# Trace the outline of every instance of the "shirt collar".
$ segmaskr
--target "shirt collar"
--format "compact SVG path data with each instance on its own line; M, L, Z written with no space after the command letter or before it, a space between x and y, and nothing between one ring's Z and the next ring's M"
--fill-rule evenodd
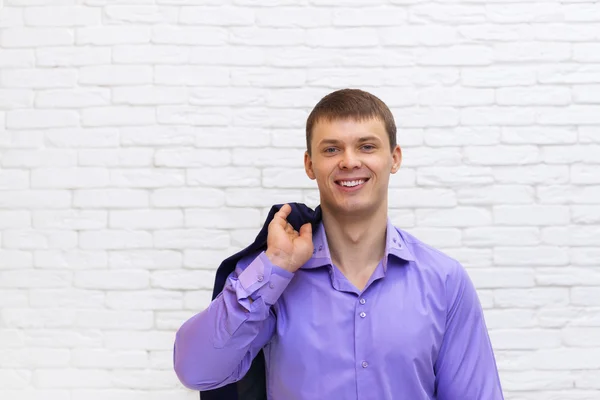
M400 259L408 261L414 261L415 257L410 250L402 236L388 217L387 221L385 253L384 262L384 268L387 268L387 261L390 255L392 255ZM318 226L317 230L313 234L313 242L314 248L312 257L300 268L306 269L310 269L332 264L329 248L323 223L321 222Z

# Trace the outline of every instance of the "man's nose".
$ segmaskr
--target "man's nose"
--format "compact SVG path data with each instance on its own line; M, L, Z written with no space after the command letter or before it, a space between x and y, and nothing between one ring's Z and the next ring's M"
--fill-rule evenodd
M359 168L362 164L359 155L352 151L345 151L339 165L340 169L350 169Z

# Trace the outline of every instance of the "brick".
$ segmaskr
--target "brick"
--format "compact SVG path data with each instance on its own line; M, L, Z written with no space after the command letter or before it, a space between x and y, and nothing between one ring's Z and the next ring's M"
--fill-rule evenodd
M112 58L115 63L120 64L170 64L187 63L190 58L190 49L182 46L154 45L119 45L112 48Z
M155 155L155 162L156 166L165 167L187 167L210 166L224 166L230 164L231 154L229 150L214 149L201 149L182 148L178 149L158 149Z
M598 286L592 286L588 287L575 287L571 288L571 304L577 306L590 306L595 307L600 306L600 291Z
M496 305L501 308L511 307L512 308L532 308L556 306L564 306L569 304L569 289L565 288L537 288L500 289L496 289L494 293L494 300Z
M492 125L509 126L530 125L534 124L537 115L533 109L520 107L471 107L462 110L460 117L460 123L463 125Z
M600 133L597 128L598 127L592 126L578 126L579 136L579 143L600 143Z
M586 248L577 247L570 249L570 258L573 265L588 265L595 266L600 265L600 248L593 248L595 247Z
M491 4L486 7L486 16L489 21L500 23L542 22L554 22L563 20L563 15L560 4L520 3L522 4Z
M566 21L570 21L585 22L585 21L596 22L600 19L600 5L596 3L576 3L574 4L564 4L562 8L564 12L564 17Z
M2 237L3 243L3 247L8 249L12 248L19 249L70 249L76 247L77 243L77 232L62 230L44 230L21 229L17 230L5 230Z
M210 188L167 188L155 190L152 194L151 201L153 206L158 207L219 207L225 204L225 196L223 191Z
M83 386L89 388L109 388L111 384L108 371L97 369L39 369L34 372L33 379L36 387L45 388L75 388Z
M493 207L494 220L495 224L502 225L527 225L536 226L559 225L564 225L570 223L570 217L569 208L565 206L541 205L498 205Z
M600 56L597 55L600 50L600 46L596 43L584 43L580 44L573 44L573 60L579 62L600 62Z
M600 66L596 65L584 64L579 63L569 64L566 63L560 64L555 63L551 65L540 65L537 69L538 82L543 84L556 83L571 83L575 84L592 83L600 83Z
M347 13L354 10L344 10L344 9L333 11L329 9L322 9L313 7L309 8L303 7L286 7L283 12L279 7L271 8L257 8L255 11L255 23L257 27L284 28L320 28L332 26L332 19L335 26L337 22L343 21L344 11L346 11L346 20L350 26L351 17Z
M224 231L212 229L193 228L189 229L167 230L154 231L154 247L161 249L197 249L214 248L216 249L229 247L229 235Z
M188 92L187 88L179 87L138 87L116 87L112 89L112 101L116 104L141 105L178 104L187 103L188 99Z
M169 44L201 46L219 46L227 44L228 38L228 30L216 27L183 27L175 26L160 25L152 27L152 42L162 44ZM235 42L235 31L229 30L231 36L229 39L231 44Z
M227 126L231 120L231 110L226 108L215 108L199 107L184 105L177 105L173 106L159 106L157 112L157 119L160 124L193 125L191 126Z
M110 172L110 186L130 188L156 188L174 186L183 186L185 182L185 171L172 169L135 169L130 168L126 169L112 169Z
M585 389L585 388L592 389L598 389L599 376L597 371L578 371L575 377L575 387Z
M576 164L571 166L571 182L577 184L593 184L600 183L600 166L596 165L588 165Z
M149 352L149 364L151 369L156 370L171 370L173 367L173 351L171 350L166 351L162 350L153 350ZM157 321L157 325L158 329L163 328L161 324L160 326ZM158 317L157 315L157 320L161 317Z
M466 4L466 5L428 4L412 6L410 9L409 21L417 23L422 23L439 22L453 24L461 24L480 23L486 21L486 8L481 5Z
M106 66L88 66L80 68L79 83L84 85L88 84L99 85L133 85L148 84L152 82L153 78L152 66L134 66L114 65Z
M111 379L116 387L143 390L164 390L171 389L171 393L167 392L167 398L170 394L172 396L179 392L181 383L171 371L154 371L146 369L147 370L115 370Z
M24 69L32 68L35 64L35 55L33 49L0 49L0 68L26 68Z
M154 149L138 148L122 148L109 150L101 149L78 150L78 163L80 166L103 167L148 167L152 165L154 156Z
M9 131L5 130L5 113L0 112L0 148L23 149L39 148L43 146L44 140L42 131Z
M149 330L153 325L153 314L151 311L113 310L85 310L77 313L77 317L74 326L77 328L100 328L104 331L113 330Z
M406 189L390 189L388 197L389 206L393 208L411 208L416 207L443 208L455 207L457 203L455 194L453 190L437 188L430 189L418 188L408 188Z
M20 89L0 89L0 109L7 110L15 109L20 108L32 108L33 102L34 94L32 90Z
M77 71L73 69L12 69L4 70L0 78L0 85L5 87L22 88L34 88L38 89L51 88L69 88L75 86L77 77Z
M477 45L457 45L448 47L431 49L421 55L418 60L418 65L467 66L474 66L489 65L492 63L493 55L492 49L488 47Z
M298 87L304 85L317 86L322 84L325 80L325 76L332 71L328 70L319 70L303 71L295 69L291 69L285 70L268 68L254 69L244 69L240 68L231 70L231 84L235 87L257 87L255 86L270 88L285 88ZM356 76L356 72L347 70L339 73L343 76L348 74ZM325 85L335 85L335 82L330 82ZM330 75L331 80L336 78Z
M399 26L395 26L397 22L390 28L380 28L381 43L385 46L447 46L456 44L458 40L456 29L452 27L436 25L418 26L413 25ZM354 10L358 15L363 12L359 9Z
M27 228L31 226L31 216L29 211L21 210L13 210L11 211L0 211L0 229L12 229Z
M475 227L473 228L468 228L463 231L463 245L477 247L510 246L535 246L541 243L541 236L539 228L529 227Z
M68 189L77 188L84 188L105 187L109 182L108 170L104 168L53 168L47 167L40 169L33 169L31 175L31 185L35 188L64 188Z
M132 269L139 268L144 270L167 269L174 269L182 267L182 255L180 251L160 250L123 250L119 251L109 251L109 264L111 268L120 269Z
M461 82L464 86L468 87L472 86L477 87L496 87L517 86L536 85L536 75L537 69L527 66L518 66L510 65L508 66L494 66L482 68L471 68L461 71Z
M0 289L0 305L4 310L12 307L27 307L29 303L28 293L22 290L14 288L16 289ZM22 340L19 331L14 331L14 335L6 330L7 325L3 325L3 329L0 333L0 339L4 339L0 342L0 348L22 347ZM7 251L3 250L1 254L5 254ZM4 340L8 337L9 340ZM13 252L12 250L7 252Z
M5 326L9 328L43 329L48 328L60 328L71 329L75 320L75 311L71 309L57 308L31 309L33 308L5 308L2 313ZM46 354L44 350L38 353L42 358L41 362L53 364L52 355L59 356L57 355L66 352L66 360L57 363L66 365L68 362L68 350L64 349L60 349L51 354ZM34 366L32 363L25 363L30 368ZM42 357L51 357L45 360ZM37 354L39 349L35 349Z
M461 245L461 233L460 229L444 228L414 227L416 228L410 228L409 233L413 235L430 246L437 247L457 247Z
M538 285L551 286L600 286L600 268L594 268L586 267L582 268L562 267L557 268L541 268L536 271L536 281Z
M214 271L198 270L189 271L180 270L176 271L156 271L151 274L151 285L156 288L171 289L182 290L180 289L191 290L196 290L200 289L211 290L214 277Z
M389 188L397 188L414 187L416 184L416 175L415 170L404 168L402 168L399 172L390 176L389 184Z
M24 25L23 20L23 9L15 7L3 7L0 11L0 28L4 28L17 27Z
M401 21L406 21L408 18L408 12L402 8L394 7L384 7L373 8L339 8L333 11L333 26L374 26L378 27L385 26L395 26ZM322 23L326 25L330 24L331 17L323 13Z
M495 167L493 173L494 177L497 183L512 184L556 184L567 183L569 180L569 170L568 166L549 165L540 164L528 165L525 169L521 167Z
M575 206L571 206L571 218L573 223L578 224L600 224L600 206L588 206L579 205Z
M126 249L147 248L152 247L152 234L144 231L124 230L100 230L96 231L90 231L80 232L79 237L79 246L83 249L99 250L104 249Z
M460 187L456 189L457 200L459 204L479 205L510 204L529 204L534 203L535 195L535 189L528 186L522 185L492 185L494 186L472 187Z
M31 252L15 250L0 250L0 269L22 269L29 268L33 267L33 258ZM15 227L10 225L10 220L9 223L4 222L3 225L8 225L10 229ZM4 217L5 212L1 212L0 216Z
M403 154L403 167L427 167L435 165L438 166L457 166L461 164L462 156L460 149L455 147L443 148L438 148L434 149L425 147L418 147L416 148L404 149Z
M174 337L174 333L170 332L140 332L133 331L129 332L107 332L105 337L106 343L106 347L109 349L122 350L172 350Z
M81 369L94 368L110 369L117 368L129 369L130 368L146 368L148 365L148 356L147 352L139 350L123 350L119 351L115 350L99 349L74 349L72 352L72 365ZM91 387L87 385L82 387Z
M540 87L538 88L499 88L496 92L496 104L503 105L568 105L572 102L571 97L570 89L563 87Z
M460 166L458 167L428 167L420 168L417 172L417 181L418 185L427 186L451 186L490 184L493 183L492 170L486 167L476 167Z
M468 207L456 207L452 209L416 209L416 220L418 226L447 227L468 227L492 225L492 216L490 212L484 208Z
M31 372L27 370L21 369L14 369L8 370L2 369L4 370L0 370L0 384L3 389L24 389L30 386L31 382Z
M85 126L109 126L132 125L137 125L152 124L156 122L156 112L153 108L147 107L137 107L113 106L111 107L95 107L87 108L82 110L82 124Z
M500 62L550 62L565 61L571 59L571 44L567 43L526 42L519 43L501 43L493 45L493 60Z
M78 89L42 91L38 91L36 94L35 106L39 108L80 108L84 107L110 105L110 92L108 89L96 88L76 88Z
M111 291L106 296L106 307L114 309L147 310L180 310L183 305L183 294L178 292L159 290L131 291ZM154 347L146 347L147 345L140 343L135 344L128 340L129 334L125 335L118 333L111 334L118 337L113 339L111 346L110 334L105 336L107 348L138 349L138 348L145 349L164 348L164 346ZM149 337L155 332L149 332Z
M189 95L189 101L191 105L216 106L254 106L267 104L267 98L268 94L264 91L257 90L256 88L246 88L232 87L226 88L203 87L201 88L190 88ZM282 99L284 102L283 96L288 95L284 98L289 102L295 101L286 97L291 95L284 90L277 91L280 95L283 91ZM271 102L270 107L285 107L287 106L277 102ZM295 102L299 102L299 98L296 98Z
M492 89L457 88L439 88L425 88L420 91L419 98L419 103L423 105L432 106L463 106L490 105L495 102L495 95Z
M186 309L197 310L197 311L205 309L210 304L212 296L211 292L207 290L195 290L186 292L184 299L184 304Z
M29 187L30 176L29 172L24 170L10 169L0 170L0 190L13 190L28 189Z
M190 209L185 211L185 223L186 227L197 227L223 229L248 228L260 228L261 223L259 210L248 208L227 208L223 209Z
M537 147L524 145L520 146L481 146L465 147L464 152L465 158L468 163L484 165L509 165L514 164L521 165L532 164L539 161L539 151Z
M195 46L190 50L189 64L217 65L248 66L261 66L266 64L267 49L259 47L227 47ZM274 63L268 63L274 65Z
M30 293L30 306L37 308L63 308L68 309L73 308L84 309L103 308L104 302L105 294L99 291L81 290L70 288L59 289L38 289Z
M68 365L69 357L69 351L66 349L12 349L8 350L0 350L0 367L5 368L25 368L64 367Z
M125 290L144 289L148 287L149 281L149 272L140 270L113 270L109 271L93 270L76 271L74 277L74 286L77 287L87 289L114 290Z
M109 220L109 226L113 229L145 229L149 230L184 227L184 214L182 210L157 210L151 209L149 210L114 210L110 211Z
M573 306L566 307L564 306L560 306L558 307L554 307L542 308L536 312L536 318L540 326L554 328L563 328L567 326L581 326L583 321L586 324L591 323L595 313L597 313L597 309L591 308L584 308Z
M283 28L275 29L271 28L249 27L235 27L228 29L230 33L229 43L238 46L298 46L305 45L307 41L306 33L303 29L293 28ZM314 38L320 33L325 37L325 32L321 30L316 31L316 29L311 29ZM329 30L330 36L325 39L333 42L334 38L331 37L333 30Z
M13 400L34 400L39 398L40 396L44 398L69 398L70 394L69 390L51 389L33 389L29 388L24 390L22 389L11 389L1 390L0 393L3 397L9 398Z
M77 154L75 150L65 150L42 149L38 150L8 150L3 152L3 156L0 162L4 167L24 167L28 168L45 166L54 167L64 167L75 166L77 163Z
M561 347L561 333L555 330L539 329L526 329L513 330L503 329L490 332L490 337L494 344L494 349L503 350L535 350ZM539 380L538 376L535 377Z
M39 209L58 209L71 207L71 193L66 190L33 190L12 191L3 191L3 196L0 196L0 208L16 208Z
M98 25L101 23L101 10L96 8L69 5L71 6L27 7L24 11L24 18L26 25L30 26L55 27L83 26Z
M255 20L254 12L250 8L246 8L223 6L218 7L182 7L180 13L179 23L184 24L208 26L250 26L254 24Z
M66 271L37 271L32 269L30 270L0 270L0 287L5 288L47 288L66 287L72 284L71 273ZM10 246L4 245L8 248Z
M549 146L543 148L543 159L545 163L552 164L558 164L595 163L599 162L597 155L600 150L600 146L596 145L576 145L574 146L560 146L563 151L558 151L558 146Z
M0 46L8 48L31 47L74 45L74 33L72 29L64 28L36 28L14 27L3 29L3 33L0 39Z
M559 227L552 227L544 228L542 232L542 241L547 244L563 246L596 246L600 237L600 227L594 225L592 226L581 226Z
M32 212L33 226L38 229L55 229L78 230L85 230L106 228L107 224L107 212L98 210L40 210Z
M583 125L595 125L600 124L600 106L590 105L572 105L565 108L555 109L539 112L538 122L545 125L570 125L574 124Z
M262 186L266 188L311 188L316 189L316 182L311 180L308 178L304 169L299 169L264 168L262 175Z
M575 103L586 104L596 104L600 103L600 95L598 92L600 89L600 85L578 85L573 87L572 86L573 100Z
M424 130L423 138L426 145L431 147L463 146L468 145L491 145L500 143L500 136L501 128L497 127L476 126L468 127L461 126L451 129L429 128ZM404 135L402 130L399 135Z
M38 250L34 252L34 266L37 268L44 268L55 269L59 268L68 269L81 269L104 268L108 266L106 251L90 251L74 249L72 250Z
M184 255L183 266L187 268L193 268L214 270L226 257L234 253L237 250L231 249L224 250L222 249L213 250L209 249L195 249L193 250L185 250Z
M501 139L503 143L514 144L572 144L577 142L577 132L575 129L567 127L554 128L546 127L504 127L502 130L502 134Z
M153 126L131 127L123 127L119 129L120 133L121 143L124 146L173 146L192 145L196 142L197 128L188 126L163 126L151 125ZM214 140L213 135L206 135Z
M226 205L236 207L269 207L277 203L281 203L293 201L297 201L297 199L302 197L302 192L299 190L280 189L240 188L228 188L225 193L226 197Z
M52 147L67 148L111 148L118 147L119 143L119 130L115 128L71 128L67 129L55 129L45 131L45 140L48 145Z
M517 268L510 268L514 265L510 267L494 268L486 268L470 269L468 273L474 284L477 288L488 289L502 288L531 287L535 287L534 273L533 269Z
M234 167L207 167L201 168L187 169L187 184L192 186L215 187L257 187L261 185L261 171L257 168L246 168L242 169Z
M458 27L458 33L463 37L470 41L493 42L505 42L528 41L534 38L533 28L527 24L519 24L503 25L480 23L482 24L462 25Z
M493 309L485 311L486 324L489 330L492 331L500 329L511 329L532 328L536 327L536 318L535 311L530 309Z
M517 266L521 265L526 266L534 266L538 265L545 266L560 266L569 264L569 256L567 250L553 247L518 247L494 247L494 264L501 265Z
M175 331L188 319L193 315L188 311L156 311L156 328L162 330L170 330ZM170 351L170 358L169 365L168 369L172 369L172 351ZM153 351L149 353L151 358L152 359L152 355ZM197 308L195 311L199 311ZM188 294L191 292L187 292ZM151 362L153 364L152 360Z
M76 45L101 45L137 44L150 43L151 31L149 27L137 26L102 26L98 27L85 27L76 29Z
M570 42L587 41L593 41L597 36L597 31L594 25L579 24L551 23L536 24L533 29L535 39L545 41L559 42L564 41Z
M79 116L76 111L66 110L15 110L7 112L6 123L7 128L12 129L50 128L77 126L79 123Z
M460 78L458 70L454 68L432 67L425 67L401 68L396 68L391 71L382 71L385 85L396 86L429 85L436 85L440 84L445 85L450 85L458 82Z
M107 21L113 22L138 23L166 24L177 23L180 9L177 7L168 7L153 5L135 4L135 6L128 1L121 5L109 5L103 8ZM147 3L151 3L149 0Z

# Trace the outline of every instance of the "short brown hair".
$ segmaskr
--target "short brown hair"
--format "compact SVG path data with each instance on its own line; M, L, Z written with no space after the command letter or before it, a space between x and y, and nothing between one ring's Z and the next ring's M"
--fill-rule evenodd
M323 119L330 121L349 118L354 119L359 121L374 118L380 119L384 124L389 140L391 151L395 148L397 143L396 136L397 131L394 119L392 113L384 102L372 94L362 90L356 89L342 89L333 92L322 98L313 109L308 117L306 125L306 141L308 154L311 155L311 149L312 131L316 123Z

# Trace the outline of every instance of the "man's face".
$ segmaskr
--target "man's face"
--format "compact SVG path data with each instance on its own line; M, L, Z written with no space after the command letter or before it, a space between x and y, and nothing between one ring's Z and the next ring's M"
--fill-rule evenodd
M398 145L391 152L388 136L382 121L376 118L363 121L356 121L352 119L343 119L330 121L322 120L316 123L313 129L311 147L312 155L305 154L305 169L309 179L316 179L320 194L321 206L328 211L344 214L369 215L387 206L387 193L390 174L398 171L401 161L401 151Z

